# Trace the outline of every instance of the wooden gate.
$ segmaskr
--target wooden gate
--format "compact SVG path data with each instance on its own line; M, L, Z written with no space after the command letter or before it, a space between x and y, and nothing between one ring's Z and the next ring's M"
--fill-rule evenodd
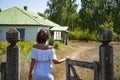
M93 69L94 73L94 80L114 80L113 60L113 47L110 45L109 44L110 41L112 41L112 31L111 33L110 29L106 28L107 29L101 29L99 33L99 39L102 43L99 48L99 62L94 61L92 64L92 62L88 62L73 60L68 59L66 62L66 80L82 80L77 74L75 68L72 66L77 66L90 69ZM71 71L73 74L73 76L71 76Z
M78 66L90 69L93 69L94 71L94 80L114 80L113 59L113 47L110 45L109 44L110 41L112 41L112 33L109 29L105 28L107 29L101 29L99 35L99 39L102 43L99 48L99 62L94 61L93 63L80 61L74 60L67 60L66 63L66 80L81 80L79 76L78 76L74 67L72 66ZM2 80L20 80L19 75L20 77L19 72L19 49L16 44L17 43L19 39L19 35L17 31L14 29L10 29L7 33L7 41L11 43L10 46L7 47L7 62L5 63L1 63L0 66L0 71L2 74ZM71 76L70 70L72 70L74 76Z
M94 70L94 80L99 80L99 72L98 72L99 71L99 62L94 62L94 63L91 63L91 62L77 61L77 60L69 60L69 59L66 61L66 77L68 78L66 80L82 80L82 79L80 79L80 78L77 73L75 69L74 66L84 67L84 68L93 69ZM72 71L74 76L71 76L71 73L70 72ZM70 71L70 70L72 70Z

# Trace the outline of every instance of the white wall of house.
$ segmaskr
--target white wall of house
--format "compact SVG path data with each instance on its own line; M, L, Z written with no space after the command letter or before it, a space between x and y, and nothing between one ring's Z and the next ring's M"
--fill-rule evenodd
M21 29L19 28L25 29L25 41L36 41L36 36L38 31L42 28L44 27L37 27L27 26L23 27L22 25L22 27L18 26L20 27L16 26L12 27L6 26L4 27L0 27L0 31L1 29L2 31L0 34L0 41L6 41L6 32L11 28L16 28ZM45 27L45 28L49 30L49 27Z
M38 31L38 27L36 28L29 28L29 27L25 29L25 41L36 41L36 35Z
M0 28L1 31L2 29L2 32L0 34L0 41L6 41L6 32L10 29L8 28Z

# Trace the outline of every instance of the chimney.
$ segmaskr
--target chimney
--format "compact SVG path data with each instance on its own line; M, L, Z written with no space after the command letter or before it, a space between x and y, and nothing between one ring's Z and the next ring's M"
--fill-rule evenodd
M27 10L27 6L24 6L24 10Z

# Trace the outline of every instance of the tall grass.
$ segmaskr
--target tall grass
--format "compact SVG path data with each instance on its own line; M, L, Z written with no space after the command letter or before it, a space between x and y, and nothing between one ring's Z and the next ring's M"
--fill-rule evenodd
M30 57L29 59L31 50L33 44L35 44L35 42L18 42L17 45L19 47L20 53L20 80L27 80L28 79L28 75L30 64L29 66L30 62ZM3 62L7 61L6 60L6 49L10 44L7 42L0 42L0 63ZM55 48L58 50L65 47L64 44L60 43L54 43Z
M96 47L93 49L87 50L83 52L82 51L76 59L78 59L82 61L98 61L99 53L98 54L99 50L98 52L99 47L99 43L91 43L93 42L87 43L79 42L75 43L77 42L72 42L72 45L70 42L70 46L66 47L60 44L56 44L57 46L59 45L63 48L57 49L56 50L56 51L58 59L63 58L66 56L74 55L73 54L74 52L80 50L80 46L85 46L87 48L88 46L91 47L94 45ZM20 49L20 77L21 79L19 80L27 80L28 78L29 67L30 61L29 57L31 49L33 44L35 44L35 42L18 42L17 46L18 45ZM115 80L120 80L120 49L119 51L120 47L120 42L116 43L112 43L112 45L114 49L114 72ZM66 80L66 74L65 63L61 63L63 64L53 65L54 67L55 76L55 80ZM75 67L77 72L82 79L85 80L93 80L93 70L81 68L82 67ZM7 42L0 42L0 62L5 61L6 47L10 44Z

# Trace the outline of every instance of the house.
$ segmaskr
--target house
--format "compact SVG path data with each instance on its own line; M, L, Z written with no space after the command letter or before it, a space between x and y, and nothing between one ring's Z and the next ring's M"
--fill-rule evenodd
M25 5L24 9L22 9L15 7L5 10L0 12L0 32L1 30L0 35L0 41L5 41L6 39L6 32L11 28L16 28L20 33L20 38L21 40L30 41L35 41L36 39L36 35L38 31L42 28L45 28L54 32L56 34L54 34L54 40L57 40L58 38L55 37L56 36L58 37L58 35L61 36L61 30L58 29L62 29L62 31L67 32L68 32L68 27L66 28L59 25L43 17L42 17L35 13L28 11L26 6ZM60 37L59 40L60 39L61 39ZM57 29L59 30L56 30Z
M64 27L54 27L49 30L54 31L54 41L58 41L63 42L66 46L68 43L68 36L69 28L66 26L62 26ZM62 34L61 33L65 34L63 36L63 40L61 37Z

